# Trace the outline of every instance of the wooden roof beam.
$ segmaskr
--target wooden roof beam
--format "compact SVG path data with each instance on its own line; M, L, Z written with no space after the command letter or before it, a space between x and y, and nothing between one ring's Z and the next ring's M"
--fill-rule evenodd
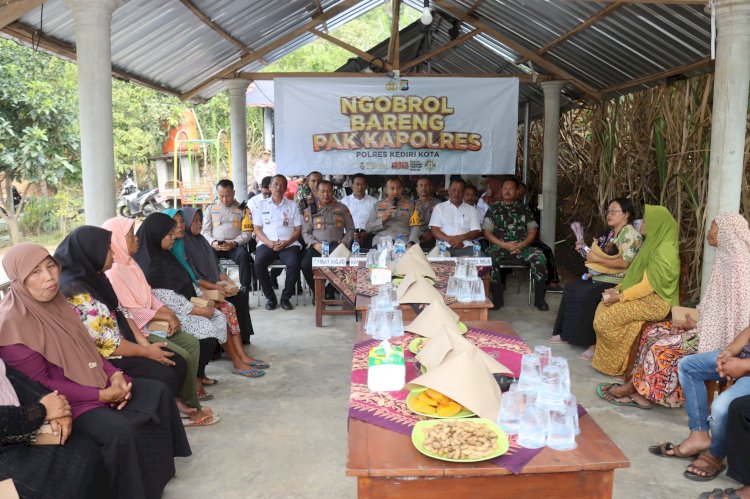
M473 31L466 33L434 50L433 51L416 58L401 66L401 70L405 71L426 61L448 50L466 42L482 32L480 29L474 29Z
M363 0L344 0L324 13L324 14L314 17L311 21L265 45L251 54L244 55L237 61L218 71L190 90L181 95L182 100L191 99L220 80L228 77L245 66L302 35L326 21L344 12Z
M474 15L474 14L478 8L483 2L485 0L475 0L471 7L467 10L467 14L470 15Z
M515 41L477 18L457 9L451 4L444 0L432 0L435 4L439 5L441 9L447 12L454 17L462 20L481 30L485 33L506 46L519 53L519 54L550 73L556 78L568 81L579 89L588 97L596 100L600 100L600 92L589 85L583 82L555 64L538 55L531 50Z
M180 2L200 20L211 29L238 48L243 54L249 54L251 52L243 42L233 36L212 20L204 13L190 0L180 0Z
M388 53L388 60L392 67L397 70L400 69L400 33L399 29L401 0L391 0L392 4L391 34L389 42Z
M1 6L0 4L0 29L17 20L35 8L44 3L44 0L5 0Z
M650 83L678 75L702 69L711 65L715 62L709 57L706 57L691 64L651 75L619 84L608 87L601 90L601 95L604 96L613 92L617 92L638 86Z
M563 43L572 37L585 30L597 23L608 15L624 6L624 2L620 1L611 3L587 19L582 23L559 37L553 40L538 50L536 54L540 56L557 46Z
M13 22L0 30L5 33L16 39L36 46L47 51L60 55L73 61L75 61L77 57L75 46L64 41L40 33L33 27L17 22ZM177 89L170 88L143 77L131 73L112 65L112 75L119 79L129 81L151 89L160 92L180 98L180 93Z
M314 0L315 8L316 6L317 15L322 15L323 13L323 9L322 5L321 0ZM323 21L323 25L324 31L325 33L329 33L329 30L326 21Z
M316 29L310 29L309 31L317 36L330 42L356 55L372 64L387 70L392 70L393 68L392 64L387 63L367 52L361 50L337 38Z
M272 80L276 78L289 77L335 78L342 77L369 78L379 78L388 79L387 75L376 73L350 72L239 72L235 77L253 81L260 80ZM469 73L465 74L441 73L420 73L416 74L408 75L408 78L431 77L456 77L479 78L518 78L520 82L528 83L532 83L532 77L529 75L517 75L505 73ZM542 81L537 79L536 82Z

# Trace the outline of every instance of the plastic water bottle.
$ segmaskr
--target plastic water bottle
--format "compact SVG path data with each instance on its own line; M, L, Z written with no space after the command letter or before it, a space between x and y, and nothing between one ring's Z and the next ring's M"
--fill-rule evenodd
M440 257L442 257L446 256L447 247L446 246L446 242L442 240L438 240L438 252Z
M403 239L403 236L399 236L394 246L394 252L397 258L399 258L405 255L406 249L406 245Z
M327 240L323 240L325 241L322 241L322 257L326 258L327 257L329 256L329 243Z
M353 240L351 247L351 251L353 254L353 256L357 257L359 256L360 248L359 242L355 240L354 242Z
M481 246L478 239L474 239L473 244L472 251L473 257L477 258L480 257L481 250Z

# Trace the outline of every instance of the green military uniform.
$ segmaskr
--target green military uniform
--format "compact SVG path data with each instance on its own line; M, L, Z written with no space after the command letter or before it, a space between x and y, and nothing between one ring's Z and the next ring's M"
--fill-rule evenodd
M310 207L305 209L303 215L304 219L302 229L302 236L308 247L326 240L330 243L338 242L343 244L348 247L351 242L355 229L352 217L350 211L344 204L335 201L331 204L320 206L315 214L312 214Z
M516 202L510 205L506 204L501 200L490 207L486 215L483 226L484 230L490 230L499 239L504 242L520 242L525 240L531 230L537 229L538 225L530 209L522 203ZM496 283L500 283L500 271L499 266L503 260L516 259L526 262L531 266L532 278L538 282L545 282L547 278L546 258L541 250L530 246L525 247L518 255L511 255L509 251L496 245L490 245L486 252L491 256L493 264L492 281Z
M309 185L305 182L303 185L299 186L296 192L294 197L294 201L297 205L299 209L300 213L304 213L305 209L309 207L312 202L314 198L312 191Z
M379 237L388 235L394 240L399 236L406 237L408 242L419 244L419 228L421 224L418 213L415 209L414 203L407 199L401 198L398 202L396 214L384 222L382 221L381 214L392 207L392 200L387 199L379 202L374 206L366 225L365 229L368 233L373 234L373 245Z

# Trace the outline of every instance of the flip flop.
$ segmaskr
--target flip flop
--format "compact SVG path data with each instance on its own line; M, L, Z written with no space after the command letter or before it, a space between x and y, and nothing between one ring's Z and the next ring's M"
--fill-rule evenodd
M650 453L656 456L667 458L690 460L696 459L699 455L699 452L691 455L678 455L679 449L679 445L675 445L670 442L666 442L656 445L651 446L647 449ZM672 451L672 454L667 454L667 451Z
M270 368L270 364L264 361L257 359L253 359L252 361L248 362L243 362L246 364L257 369L266 369Z
M720 475L726 467L723 463L716 458L704 452L700 454L696 461L703 459L709 466L696 466L695 461L689 465L706 473L705 477L686 469L683 473L684 477L692 481L703 482L711 481Z
M213 400L214 396L205 391L206 390L202 390L197 393L198 400L201 401L208 401Z
M722 499L724 496L724 492L721 488L716 488L709 492L704 492L699 495L698 499Z
M250 378L259 378L265 375L265 371L259 369L251 368L246 370L242 370L235 368L231 368L231 373Z
M620 383L610 382L604 382L597 385L596 390L598 396L603 400L608 400L604 392L608 393L610 389L614 386L624 386ZM604 389L605 385L607 388L606 390Z
M183 421L183 426L187 428L190 427L201 427L213 425L217 423L221 420L220 416L217 414L208 414L198 420L189 420Z
M206 378L201 378L201 383L206 386L213 386L219 384L219 382L217 379L213 379L205 377Z

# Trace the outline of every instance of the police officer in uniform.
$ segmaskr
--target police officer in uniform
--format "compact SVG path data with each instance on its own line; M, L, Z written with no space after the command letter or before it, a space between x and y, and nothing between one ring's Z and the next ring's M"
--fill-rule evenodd
M431 180L426 177L418 179L416 190L418 196L414 203L420 219L419 236L419 243L424 250L432 249L436 245L436 240L432 232L429 224L434 207L441 202L433 195L435 190Z
M331 253L339 243L349 247L353 237L355 229L351 213L345 205L335 200L333 196L333 187L331 181L321 180L317 186L317 211L313 212L312 206L305 209L303 216L302 236L307 246L307 250L302 261L301 269L310 289L314 289L312 259L322 255L322 242L327 240Z
M365 230L373 235L373 246L377 245L378 237L389 236L394 240L401 235L406 241L408 246L419 243L420 219L413 202L403 197L404 186L400 177L388 177L385 189L387 197L374 206L366 225Z
M242 291L250 289L251 277L251 258L245 246L252 238L252 227L251 216L247 210L236 202L233 181L226 179L222 179L217 183L216 188L219 203L211 205L207 210L203 222L202 233L216 253L219 258L228 258L232 260L239 266L240 280Z

